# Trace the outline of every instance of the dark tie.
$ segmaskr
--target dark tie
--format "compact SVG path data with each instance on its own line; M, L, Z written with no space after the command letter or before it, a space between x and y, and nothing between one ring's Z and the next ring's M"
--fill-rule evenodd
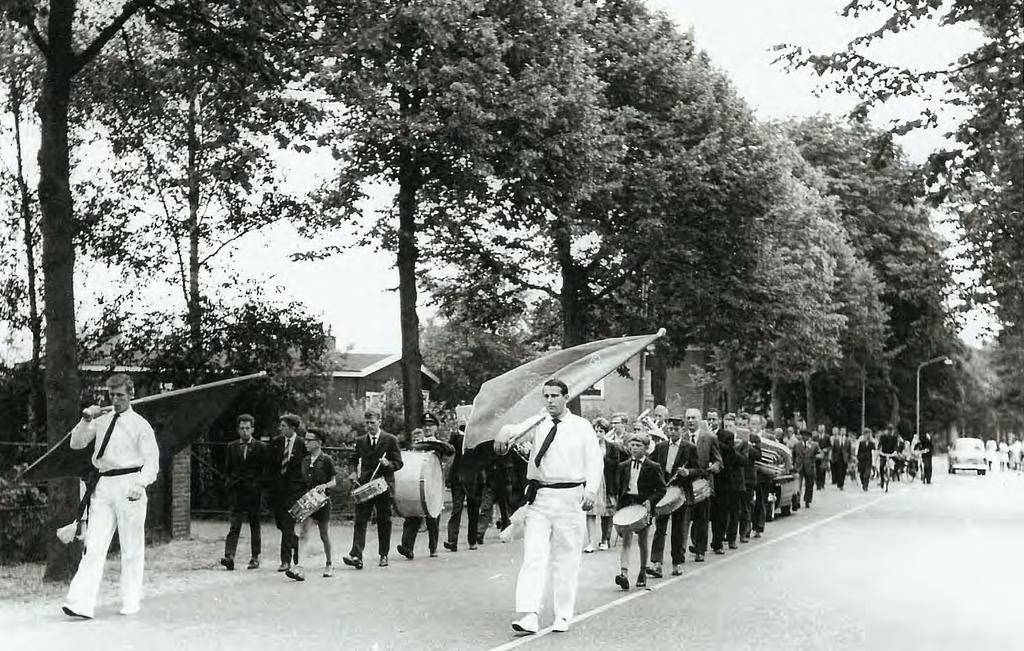
M535 458L535 466L539 468L543 457L547 452L552 443L557 431L557 427L560 419L554 418L552 420L553 424L541 446Z
M634 470L639 471L641 464L642 463L638 460L634 460L633 464Z
M102 458L108 445L112 432L119 417L120 413L116 411L106 430L97 455L96 460Z
M377 444L377 437L375 436L371 436L370 441L371 448L375 448Z
M248 448L248 443L244 443L243 446L243 461L246 460L247 456Z
M287 438L285 441L285 453L284 453L280 471L282 475L286 472L288 462L290 459L292 447L291 442L291 438Z

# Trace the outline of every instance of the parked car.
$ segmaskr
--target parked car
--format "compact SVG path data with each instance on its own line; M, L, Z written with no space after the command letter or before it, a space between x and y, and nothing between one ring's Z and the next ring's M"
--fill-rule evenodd
M799 501L797 477L794 473L792 455L787 446L762 435L761 440L762 460L757 465L757 470L759 474L771 476L771 486L769 492L770 508L766 508L766 516L768 520L774 519L776 508L783 515L788 515L794 510L798 508ZM736 434L738 438L749 440L749 431L742 428L737 428Z
M977 438L964 437L956 439L948 455L948 472L954 475L957 470L974 470L980 475L985 475L988 468L986 458L984 442Z

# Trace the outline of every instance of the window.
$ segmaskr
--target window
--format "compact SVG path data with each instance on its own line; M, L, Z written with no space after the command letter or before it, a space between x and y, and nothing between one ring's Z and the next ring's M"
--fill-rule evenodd
M589 388L584 391L581 395L585 397L589 397L604 398L604 379L602 379Z

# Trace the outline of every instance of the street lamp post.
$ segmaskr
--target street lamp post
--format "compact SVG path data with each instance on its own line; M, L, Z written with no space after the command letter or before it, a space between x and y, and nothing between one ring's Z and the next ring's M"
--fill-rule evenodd
M940 362L946 365L953 365L952 361L947 355L942 355L919 364L917 368L916 379L916 435L920 438L920 424L921 402L920 392L921 380L921 372L924 367Z

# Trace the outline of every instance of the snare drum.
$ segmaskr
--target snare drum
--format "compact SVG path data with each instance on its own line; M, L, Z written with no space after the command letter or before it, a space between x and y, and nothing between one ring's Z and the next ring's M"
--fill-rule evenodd
M387 492L389 487L386 480L382 477L378 477L360 486L353 489L351 494L355 503L364 503L378 496Z
M686 503L693 504L697 504L709 498L711 494L711 488L709 482L705 479L699 478L694 480L692 485L694 498L691 503L688 499Z
M686 498L683 490L681 487L673 485L668 487L664 497L655 505L655 514L659 516L667 515L672 513L685 504Z
M646 504L636 504L619 509L613 516L613 524L620 535L629 532L637 532L649 526L650 522L650 513Z
M301 522L321 508L328 500L327 495L323 492L313 489L311 489L296 501L296 503L289 509L289 513L297 523Z

